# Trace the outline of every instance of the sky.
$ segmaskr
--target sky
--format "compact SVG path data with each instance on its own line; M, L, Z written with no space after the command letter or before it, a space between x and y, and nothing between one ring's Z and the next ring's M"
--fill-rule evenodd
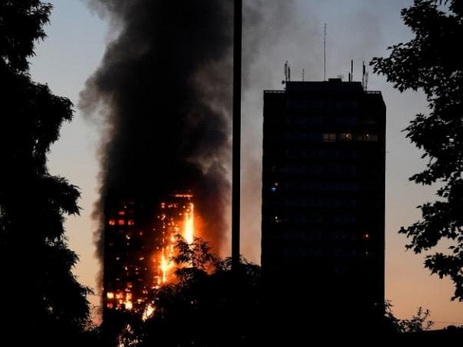
M463 303L452 301L453 287L450 281L431 274L423 265L425 254L417 255L405 249L406 237L397 233L401 226L408 226L421 218L417 205L434 198L435 189L414 184L407 178L423 169L425 164L420 158L421 154L407 138L403 130L418 112L427 112L426 100L422 94L414 92L399 93L381 76L374 74L368 64L372 57L388 56L390 46L411 39L411 33L400 18L400 10L411 5L413 0L244 0L243 62L242 132L241 254L254 263L260 263L260 187L263 89L283 89L284 66L287 61L291 69L291 80L321 81L325 78L340 77L346 82L352 61L354 68L353 79L361 82L362 64L367 65L367 89L381 91L387 107L386 150L386 231L385 293L392 306L393 313L399 318L411 318L420 306L429 311L437 329L451 324L463 326ZM96 280L101 269L96 253L94 233L98 223L91 218L98 195L100 167L98 153L103 126L97 117L86 117L78 107L80 96L87 80L99 67L106 47L118 34L107 18L90 8L86 0L47 0L54 6L49 23L45 28L47 37L36 46L36 55L31 61L31 77L37 82L48 84L54 94L68 98L73 102L75 114L72 121L63 125L60 139L53 145L49 158L49 169L53 174L63 176L80 189L80 215L67 217L65 226L70 248L78 254L79 260L74 272L80 283L94 289L95 294L89 297L93 306L101 305ZM249 25L256 10L262 15L256 25ZM223 255L228 256L226 246Z

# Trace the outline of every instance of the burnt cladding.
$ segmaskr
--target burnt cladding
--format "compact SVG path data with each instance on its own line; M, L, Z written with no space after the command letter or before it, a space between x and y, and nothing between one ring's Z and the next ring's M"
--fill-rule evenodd
M131 199L118 201L105 209L105 213L107 217L105 229L104 276L103 282L104 286L103 304L105 309L124 309L138 311L143 311L145 307L146 295L152 287L153 269L150 265L150 255L153 251L154 234L142 227L141 212L144 210Z

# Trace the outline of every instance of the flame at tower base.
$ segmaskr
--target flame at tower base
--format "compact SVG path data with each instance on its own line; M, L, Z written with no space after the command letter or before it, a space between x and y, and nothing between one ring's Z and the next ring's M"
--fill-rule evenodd
M161 203L153 232L156 238L155 242L156 248L153 254L154 280L154 286L157 287L175 280L175 275L176 265L172 259L176 254L175 245L178 237L180 237L188 243L192 243L197 232L194 227L194 205L192 201L193 194L175 194L170 196L168 201Z

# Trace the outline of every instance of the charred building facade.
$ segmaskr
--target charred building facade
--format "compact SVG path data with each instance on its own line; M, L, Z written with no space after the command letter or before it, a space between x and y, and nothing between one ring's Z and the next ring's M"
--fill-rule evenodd
M148 256L153 252L154 234L148 230L144 208L131 199L117 201L105 211L106 218L105 225L104 248L103 299L104 311L109 309L137 311L143 309L148 292L152 284L151 278L155 275Z
M328 315L333 318L333 310L355 312L365 318L384 303L385 211L385 125L386 107L380 91L366 91L361 82L343 82L340 78L319 82L286 82L285 90L264 90L263 160L261 261L263 276L270 300L289 310L284 312L287 316L301 310L305 311L304 316L318 323L322 321L329 325Z

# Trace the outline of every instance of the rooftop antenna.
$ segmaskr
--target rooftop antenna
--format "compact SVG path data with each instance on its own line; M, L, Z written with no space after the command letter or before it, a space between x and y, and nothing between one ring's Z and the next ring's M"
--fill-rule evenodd
M368 72L366 70L365 62L363 62L363 66L362 79L362 85L365 91L367 90L368 76Z
M349 75L349 81L352 82L353 80L353 60L351 60L351 67Z
M305 77L305 71L306 70L302 69L302 81L304 81Z
M288 61L286 61L284 67L284 72L285 78L283 82L283 84L290 82L291 76L291 72L290 67L288 63Z
M323 80L326 81L326 35L327 29L326 31L327 25L325 22L324 27L324 64L324 71Z

